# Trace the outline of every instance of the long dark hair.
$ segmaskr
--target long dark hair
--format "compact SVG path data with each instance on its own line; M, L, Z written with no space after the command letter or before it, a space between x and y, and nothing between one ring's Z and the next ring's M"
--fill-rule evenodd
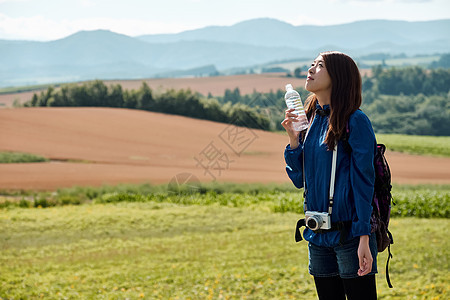
M331 95L329 125L326 137L324 143L326 143L329 149L333 149L336 141L341 138L346 129L346 124L351 114L359 109L362 101L361 90L361 76L358 67L351 57L343 53L334 51L320 53L324 60L326 68L331 79L332 87ZM306 101L306 111L308 118L314 117L316 108L317 98L315 94L311 94Z

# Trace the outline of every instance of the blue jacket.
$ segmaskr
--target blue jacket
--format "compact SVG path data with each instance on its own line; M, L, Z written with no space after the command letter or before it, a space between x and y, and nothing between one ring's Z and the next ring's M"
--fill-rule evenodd
M369 235L371 230L370 220L372 209L371 205L374 191L375 172L373 163L376 150L376 139L369 119L360 109L350 116L348 124L349 128L349 135L348 142L352 149L351 153L346 152L342 141L339 141L338 146L334 201L331 222L352 221L352 226L347 239L363 235ZM297 188L303 188L303 152L305 156L305 169L307 193L307 210L312 211L327 212L329 202L328 198L331 173L332 155L333 151L329 151L324 143L328 127L329 117L316 114L314 118L306 140L293 150L287 145L285 152L286 170L289 177ZM338 245L340 235L339 231L334 231L318 234L307 228L303 232L304 239L320 246L332 247ZM321 109L318 103L317 108Z

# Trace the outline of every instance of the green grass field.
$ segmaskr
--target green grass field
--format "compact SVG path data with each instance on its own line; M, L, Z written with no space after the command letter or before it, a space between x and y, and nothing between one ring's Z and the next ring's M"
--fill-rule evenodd
M44 162L49 160L39 155L17 152L0 152L0 163L21 163L40 162Z
M61 85L59 84L42 84L38 85L29 85L25 86L9 87L0 88L0 95L4 94L17 93L33 91L38 91L45 90L50 86L54 87L58 87Z
M231 207L216 205L186 205L151 202L139 203L121 202L116 203L53 207L44 209L9 208L0 210L0 298L5 299L186 299L290 299L316 297L312 278L307 271L307 247L305 242L295 244L293 235L295 222L300 215L293 213L273 213L263 206L243 207ZM392 248L394 257L390 265L390 275L395 289L388 289L384 276L386 253L378 255L380 273L377 279L379 299L448 299L450 278L449 269L450 243L445 230L450 224L448 219L394 218L390 226L396 240Z
M385 144L388 150L398 152L402 152L412 154L443 157L450 157L450 137L444 136L423 136L413 135L391 134L376 134L377 142ZM277 131L278 134L287 135L285 131Z
M403 152L413 154L435 156L450 157L450 137L422 136L417 136L394 134L376 134L377 142L386 144L387 148L392 151Z
M50 192L16 191L2 191L0 199L0 299L301 299L316 298L313 280L307 271L307 244L294 242L294 226L300 215L301 192L291 185L235 184L213 184L201 184L196 190L171 190L168 186L136 185L105 186L97 188L77 187ZM379 299L449 299L450 279L449 265L450 245L446 228L450 225L450 185L403 186L398 184L392 191L396 204L393 208L390 229L394 235L393 256L390 265L390 274L394 289L388 289L385 279L386 252L379 255L377 283ZM402 136L378 135L378 141L386 144L390 150L448 156L449 138L421 137ZM396 148L409 143L409 148Z
M433 56L424 56L399 58L395 58L385 59L384 63L389 66L399 67L406 66L418 66L427 67L434 61L438 61L440 57L439 55L435 55ZM383 60L362 60L361 63L372 66L380 65L384 64L383 63Z

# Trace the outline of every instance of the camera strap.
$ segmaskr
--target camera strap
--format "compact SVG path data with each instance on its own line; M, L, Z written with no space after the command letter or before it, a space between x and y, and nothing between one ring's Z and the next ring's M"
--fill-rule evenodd
M329 200L328 213L331 217L334 201L334 196L336 175L337 163L337 159L338 141L336 141L332 154L331 173L329 191ZM319 229L314 232L321 234L332 231L340 231L339 245L343 245L347 238L348 233L351 229L352 221L339 221L341 222L332 223L330 229L324 230ZM300 231L301 227L306 227L306 219L304 218L299 220L296 225L295 236L295 241L298 242L302 240L302 236ZM304 150L303 153L303 176L304 198L304 210L307 211L307 192L305 176L305 161Z
M330 179L329 196L329 203L328 212L331 216L332 212L332 209L334 202L335 178L336 176L337 154L338 142L336 141L332 156L331 175ZM305 170L305 159L304 150L303 152L303 175L304 199L304 209L306 212L307 208L307 192ZM309 132L309 127L308 130Z
M304 146L302 155L303 163L302 168L303 166L303 172L302 176L303 180L303 187L304 191L303 195L304 201L304 211L308 210L307 209L307 191L305 175L305 157ZM306 140L307 137L311 127L314 120L314 114L311 120L310 119L309 125L303 139L303 145L305 144Z
M333 150L332 159L331 174L329 192L329 205L328 212L331 216L334 202L335 178L336 174L337 156L337 147L338 142L336 140L335 146ZM332 228L327 231L333 231L337 230L341 232L340 240L340 244L343 244L346 239L348 231L351 225L351 221L346 222L340 222L332 224ZM299 228L306 226L306 222L305 218L298 220L296 225L295 236L295 241L298 242L302 240L302 236ZM307 211L307 192L305 176L305 167L304 150L303 153L303 174L304 200L304 211ZM317 230L318 233L327 232L322 230Z
M332 208L334 203L334 197L335 181L336 171L337 157L337 153L338 143L336 140L335 146L333 150L332 162L331 173L330 181L329 194L329 203L328 212L331 216L332 212Z

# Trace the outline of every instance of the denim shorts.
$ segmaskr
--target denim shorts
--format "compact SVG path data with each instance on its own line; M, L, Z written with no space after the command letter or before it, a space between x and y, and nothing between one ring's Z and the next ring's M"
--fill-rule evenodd
M357 254L359 243L359 237L356 237L340 245L333 247L323 247L308 243L309 253L309 273L314 276L319 277L326 277L339 276L342 278L356 278L360 276L357 273L359 266L359 259ZM377 245L375 233L372 233L369 239L369 246L373 260L372 269L369 274L377 274Z

